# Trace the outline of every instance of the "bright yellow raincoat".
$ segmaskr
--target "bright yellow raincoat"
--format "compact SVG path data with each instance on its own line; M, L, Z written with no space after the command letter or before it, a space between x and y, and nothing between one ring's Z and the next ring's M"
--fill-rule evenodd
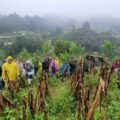
M15 63L17 62L13 62L10 64L7 62L3 64L2 69L2 77L4 81L5 79L5 84L7 84L8 80L12 81L16 80L17 76L19 76L19 69L17 64Z

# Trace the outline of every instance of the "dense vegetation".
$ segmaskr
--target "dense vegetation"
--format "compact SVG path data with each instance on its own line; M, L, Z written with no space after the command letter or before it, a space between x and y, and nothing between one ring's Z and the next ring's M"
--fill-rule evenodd
M47 114L48 120L62 120L60 119L67 120L77 120L78 112L78 104L71 90L71 77L69 77L63 81L62 78L53 77L49 77L48 82L49 87L48 94L45 99L45 111L47 111ZM94 113L93 120L104 120L108 119L113 120L119 120L120 118L120 111L119 107L120 103L119 104L120 98L120 94L119 89L117 85L117 78L116 74L113 74L111 78L111 82L109 87L108 90L108 95L103 97L105 98L101 100L101 108L100 106L96 109ZM23 102L22 102L24 97L28 97L29 92L32 90L33 92L33 102L35 102L37 93L37 85L38 87L40 72L37 77L38 78L33 79L33 82L30 84L26 83L17 94L16 93L14 97L13 98L10 94L7 89L4 89L3 94L4 95L9 99L11 100L14 105L15 106L11 109L9 108L5 108L3 113L1 114L0 115L0 119L3 120L16 120L18 119L23 120ZM87 87L94 88L97 84L97 83L99 76L98 74L93 76L89 76L85 74L84 81L84 86ZM25 50L23 50L20 54L20 56L24 59L28 59L26 58L30 57L34 60L33 61L37 59L36 55L31 57L31 54L29 53ZM27 107L26 114L26 119L24 120L33 120L33 117L29 107ZM39 112L41 113L36 113L34 116L34 120L44 120L44 113ZM82 115L81 118L83 120ZM66 55L63 56L66 57Z
M21 31L23 32L9 33L1 34L0 42L1 50L4 50L4 53L6 53L6 55L10 54L14 56L18 55L21 51L21 50L25 48L26 49L30 52L34 52L37 50L41 52L41 54L45 54L47 53L49 54L47 51L49 50L50 54L52 53L56 54L56 55L60 56L61 53L66 53L70 54L72 49L75 49L73 50L75 54L79 54L79 52L82 52L83 54L83 51L89 53L93 52L97 52L107 57L112 58L119 56L120 47L119 46L119 40L118 40L109 33L98 33L91 29L89 23L85 23L82 28L78 29L74 29L69 31L61 32L63 33L59 32L54 33L54 34L50 32L49 34L45 32L44 33L38 32L37 33L31 32ZM60 51L60 55L59 53Z
M45 57L59 57L61 61L66 62L70 60L75 60L79 61L81 57L84 58L86 54L95 52L98 55L109 58L112 63L116 58L120 57L120 37L113 33L108 31L100 32L93 30L88 22L86 22L81 26L74 26L74 24L67 24L67 22L63 24L54 24L54 22L47 19L36 16L32 17L28 16L24 17L20 17L20 16L16 14L12 14L8 16L0 16L0 60L3 61L8 55L12 55L15 58L20 58L24 60L31 59L35 66L38 61L42 62ZM45 99L45 109L47 113L49 120L77 120L78 108L77 103L73 94L70 87L71 77L69 77L63 82L61 78L51 77L48 79L49 89L49 93ZM120 120L120 108L119 110L120 102L120 91L117 85L117 76L113 74L111 78L111 82L108 90L108 94L101 102L101 108L99 107L96 109L92 120L107 120L105 119L114 120ZM28 96L30 90L33 89L34 100L36 96L39 77L40 73L33 81L31 85L27 83L25 85L20 91L20 92L15 95L15 98L12 98L9 93L5 88L2 94L9 98L13 102L14 106L13 109L5 108L3 113L0 116L0 120L16 120L18 119L23 120L22 105L22 101L24 96ZM87 75L85 75L84 80L85 81L84 86L92 88L96 86L99 75L92 76L89 80ZM34 115L34 120L43 120L44 118L43 113L38 113ZM27 107L26 113L27 119L25 120L32 120L33 118L30 111L29 107Z
M89 22L85 22L81 27L80 22L79 25L76 25L75 22L70 23L66 21L66 22L60 19L61 20L56 20L55 18L51 19L49 18L36 16L32 17L28 16L24 17L22 17L14 13L15 14L11 14L8 16L1 15L0 18L0 43L1 43L0 46L3 47L5 42L13 41L13 47L12 45L13 50L10 51L15 51L19 52L21 51L16 49L22 49L23 47L27 48L30 52L36 50L34 49L41 49L42 43L43 43L50 40L52 43L53 44L57 41L62 39L63 40L69 41L73 41L77 43L79 47L80 45L84 46L86 51L93 52L101 52L102 45L105 43L106 44L105 40L110 41L109 45L112 44L113 48L110 48L113 50L114 54L118 54L120 53L116 53L120 48L119 49L120 43L119 41L120 37L117 35L119 34L119 30L116 32L106 31L103 29L104 32L96 32L95 29L91 29L94 28L90 26ZM35 44L33 44L31 46L31 42ZM117 50L115 49L114 51L114 48L117 48ZM6 33L8 34L3 34ZM17 46L16 48L14 47ZM31 47L31 51L30 49Z

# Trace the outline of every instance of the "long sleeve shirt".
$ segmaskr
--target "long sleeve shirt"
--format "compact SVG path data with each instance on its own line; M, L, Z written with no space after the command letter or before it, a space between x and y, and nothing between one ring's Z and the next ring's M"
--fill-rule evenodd
M10 80L16 80L17 76L19 76L20 72L19 74L19 69L17 64L14 62L13 62L10 64L7 62L3 64L2 69L2 78L5 80L9 79Z

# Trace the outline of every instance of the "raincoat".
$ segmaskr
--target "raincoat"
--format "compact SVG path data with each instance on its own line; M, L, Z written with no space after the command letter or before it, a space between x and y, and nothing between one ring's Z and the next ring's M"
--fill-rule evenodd
M17 76L19 76L19 69L17 64L15 63L17 62L13 62L10 64L7 62L5 62L2 67L2 77L4 81L5 79L5 85L7 85L7 81L9 80L12 81L16 80Z
M29 82L30 82L33 77L35 74L35 72L34 65L33 65L31 60L28 60L26 63L24 68L26 72L26 76Z
M64 75L64 72L67 71L67 75L70 75L70 65L65 63L62 63L62 65L60 69L60 76Z
M60 71L59 71L61 66L59 58L56 58L55 61L55 63L58 67L57 75L61 74L60 73Z
M21 76L25 76L25 70L22 62L18 62L17 60L16 64L17 63L19 70Z
M49 71L51 75L56 75L57 74L59 69L58 70L58 66L55 62L55 60L52 60L49 66Z

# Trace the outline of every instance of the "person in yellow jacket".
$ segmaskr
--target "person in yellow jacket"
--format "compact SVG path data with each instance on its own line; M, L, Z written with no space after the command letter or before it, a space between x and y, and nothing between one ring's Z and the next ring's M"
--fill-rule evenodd
M61 65L60 61L58 57L56 57L55 60L55 64L57 64L58 68L57 76L58 75L60 74L60 70L59 72Z
M12 82L16 80L19 75L19 69L17 64L15 63L17 62L14 62L12 57L10 55L7 59L7 61L3 64L2 69L2 78L5 82L5 85L7 88L8 82Z

